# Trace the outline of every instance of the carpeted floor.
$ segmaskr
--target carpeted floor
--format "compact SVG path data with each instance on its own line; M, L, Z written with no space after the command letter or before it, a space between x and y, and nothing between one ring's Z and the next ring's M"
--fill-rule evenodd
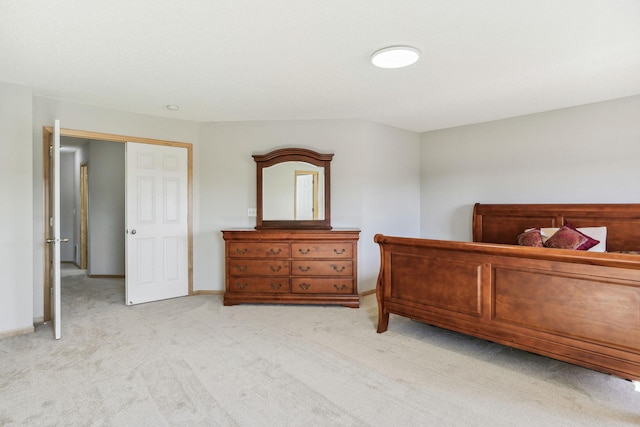
M590 426L640 425L640 397L632 382L426 325L392 315L387 333L376 334L376 301L373 295L363 298L361 309L319 306L251 305L224 307L219 296L196 296L126 307L122 279L89 279L83 274L67 273L63 280L63 340L54 341L51 325L39 326L34 334L0 340L0 425L7 426L403 426Z

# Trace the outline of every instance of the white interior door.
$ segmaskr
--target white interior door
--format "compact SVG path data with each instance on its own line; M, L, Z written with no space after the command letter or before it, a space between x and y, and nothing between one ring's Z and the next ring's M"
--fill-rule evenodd
M316 214L317 201L316 180L317 172L309 172L295 171L295 198L296 202L295 209L295 220L312 220L317 219Z
M54 120L54 130L50 148L50 209L49 228L50 232L47 242L50 246L51 255L50 258L52 264L50 269L51 279L51 309L55 340L61 338L61 283L60 260L60 245L63 240L60 237L60 120Z
M188 295L188 161L186 148L127 142L126 147L126 216L125 272L126 304L130 305Z

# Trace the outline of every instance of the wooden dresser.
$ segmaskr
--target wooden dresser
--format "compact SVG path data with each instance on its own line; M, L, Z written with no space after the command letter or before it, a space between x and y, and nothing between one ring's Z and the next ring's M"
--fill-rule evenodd
M357 244L359 237L359 230L313 230L275 229L264 230L246 229L244 230L222 230L225 246L226 289L224 296L224 305L232 305L242 303L332 304L358 308L360 303L357 288Z

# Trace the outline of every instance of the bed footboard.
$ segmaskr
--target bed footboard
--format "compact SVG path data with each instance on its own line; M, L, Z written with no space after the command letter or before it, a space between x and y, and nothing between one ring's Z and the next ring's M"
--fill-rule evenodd
M405 238L376 235L374 239L381 249L381 266L376 290L378 302L378 333L387 330L391 313L427 323L636 381L640 379L640 257L634 255L590 253L562 250L519 247L515 246Z

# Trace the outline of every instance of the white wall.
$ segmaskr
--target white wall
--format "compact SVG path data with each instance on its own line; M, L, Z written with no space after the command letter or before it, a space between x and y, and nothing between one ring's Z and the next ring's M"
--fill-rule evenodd
M125 275L125 144L117 142L101 141L89 141L88 181L88 262L87 271L89 275Z
M0 82L0 147L2 151L0 158L0 194L2 198L2 209L0 209L0 233L4 244L0 246L0 336L33 331L33 284L34 270L32 252L34 241L32 217L33 217L33 148L31 131L32 123L32 93L30 88Z
M419 134L357 120L309 120L294 121L215 123L202 125L200 155L201 168L200 179L201 222L200 231L201 238L193 250L206 257L206 261L194 269L194 288L224 290L224 244L221 234L222 229L255 227L255 218L247 217L247 208L256 207L256 165L251 154L263 154L278 148L299 147L334 154L331 166L331 221L334 228L361 228L359 248L359 292L374 289L379 266L379 250L373 242L373 235L378 232L419 234ZM399 184L401 188L391 185L378 185L385 180ZM407 208L399 216L396 210L399 205Z
M640 95L616 100L486 123L431 132L422 134L421 157L422 168L421 185L421 233L423 237L470 241L472 208L475 202L490 203L575 203L640 202Z
M362 155L357 161L361 166L360 175L362 189L362 227L361 240L364 244L361 247L360 279L366 286L365 290L374 289L380 265L379 245L372 243L374 235L378 233L395 236L420 237L420 136L416 133L382 125L369 123L364 129Z

